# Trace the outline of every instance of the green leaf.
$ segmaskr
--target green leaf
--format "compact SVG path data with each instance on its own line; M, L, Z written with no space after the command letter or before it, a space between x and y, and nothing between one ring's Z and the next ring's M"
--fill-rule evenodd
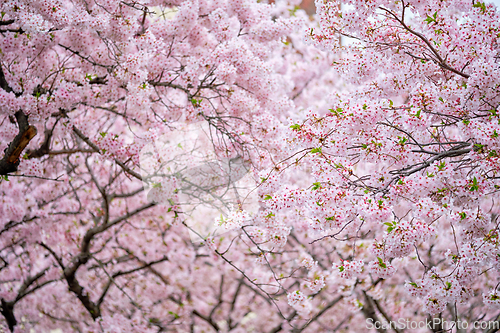
M387 266L380 257L377 257L378 262L380 267L385 268L387 268Z
M293 9L289 9L290 15L291 16L295 16L296 11L300 9L300 7L298 6L294 6L294 8Z
M343 109L339 107L340 108L334 109L336 110L332 109L329 109L330 112L337 116L343 115Z
M268 200L272 199L272 196L268 194L266 196L265 194L264 200Z
M470 187L470 191L474 191L479 190L477 178L475 176L472 181L472 185Z
M293 130L300 130L301 128L301 126L297 124L294 124L289 127Z
M181 317L177 314L171 311L168 311L168 314L172 315L176 318L174 319L177 319Z
M476 8L480 8L482 13L484 14L486 11L486 4L481 2L477 2L473 4L473 7Z
M338 268L340 272L342 272L346 269L342 266L339 266Z
M427 15L426 19L424 21L428 23L426 24L430 24L437 21L437 10L432 16L432 17Z
M397 226L397 222L395 221L393 221L392 224L388 222L384 223L384 224L388 226L387 233L389 233L393 231L396 227Z
M314 154L315 153L320 153L322 152L322 148L320 147L316 148L311 149L311 150L310 152Z
M321 188L321 184L320 182L317 182L313 183L313 185L312 190L316 190L320 188Z
M190 100L194 108L195 107L200 107L201 103L204 100L201 98L199 99L191 98L191 100Z
M392 107L393 107L394 104L392 100L389 100L389 106Z
M485 146L486 145L478 144L474 144L474 151L479 152L481 152Z

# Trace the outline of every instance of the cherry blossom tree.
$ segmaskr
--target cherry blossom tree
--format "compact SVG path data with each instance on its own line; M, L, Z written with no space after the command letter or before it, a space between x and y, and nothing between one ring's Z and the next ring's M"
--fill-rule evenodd
M312 18L299 8L300 1L204 0L97 1L93 0L10 0L1 3L0 40L0 152L0 201L0 294L2 331L135 332L264 332L405 331L407 321L436 320L421 331L474 331L456 322L499 321L498 181L499 85L498 46L500 15L494 5L476 1L316 1L317 16ZM219 234L201 235L185 218L193 212L196 222L226 228ZM208 205L222 213L216 220L210 216ZM185 129L194 127L205 129L194 137ZM395 320L400 326L382 326Z
M345 83L344 89L333 93L329 99L330 110L313 110L306 116L299 114L292 120L288 137L293 153L279 164L273 173L280 190L268 190L267 208L279 219L309 232L304 241L332 247L333 275L349 287L347 294L357 303L361 317L370 322L386 323L403 318L436 321L422 331L467 331L459 322L490 321L498 326L499 313L498 236L499 161L498 157L499 109L499 13L495 5L476 1L343 1L316 1L320 24L309 32L310 39L319 47L342 55L332 63ZM290 304L298 310L319 314L315 296L308 300L302 288L289 296ZM404 331L403 321L399 326L378 325L379 331ZM349 40L348 46L338 47L339 37ZM484 331L496 331L491 326ZM443 321L456 324L448 326Z
M286 2L272 6L249 1L6 1L1 4L1 65L0 69L1 103L1 185L1 324L4 331L44 331L60 328L66 331L93 332L238 330L246 331L249 326L259 330L282 321L268 292L237 267L253 267L257 254L245 254L250 240L235 240L230 254L218 252L216 244L224 245L222 239L205 240L209 246L192 243L177 207L167 207L147 198L140 162L140 151L155 140L188 124L205 123L211 135L210 147L217 160L242 161L256 170L272 165L279 124L295 109L290 97L295 87L287 81L283 53L292 48L283 43L286 35L298 29L301 19L289 16L296 10ZM286 292L280 288L275 294L286 299ZM186 164L186 169L193 170L198 166ZM267 275L256 268L255 275Z

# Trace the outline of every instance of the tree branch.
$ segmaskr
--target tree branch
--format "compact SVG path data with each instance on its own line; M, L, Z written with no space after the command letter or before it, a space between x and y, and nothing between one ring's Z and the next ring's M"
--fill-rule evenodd
M96 145L87 137L77 128L73 126L73 130L75 134L79 137L86 143L96 152L100 154L101 154L101 151L97 145ZM129 168L122 162L116 159L114 161L127 173L136 178L142 181L142 176Z
M0 175L6 175L12 172L17 171L20 161L19 159L22 152L37 133L36 127L29 125L27 117L22 111L17 111L15 115L19 128L19 132L14 139L4 151L5 155L0 161ZM0 77L0 86L1 84L1 75Z

